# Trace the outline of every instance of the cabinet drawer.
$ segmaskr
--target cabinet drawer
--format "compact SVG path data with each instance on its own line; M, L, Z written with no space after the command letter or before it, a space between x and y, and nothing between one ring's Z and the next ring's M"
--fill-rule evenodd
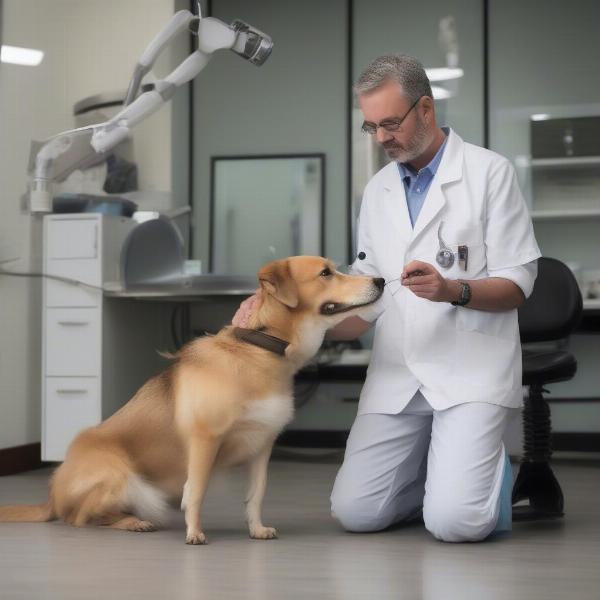
M99 378L54 378L46 377L44 383L44 407L43 444L42 459L50 461L60 461L64 459L67 448L75 436L83 429L101 423L101 405L99 383Z
M80 286L56 280L47 279L45 283L45 306L50 307L99 307L102 299L102 291L84 286Z
M59 219L49 221L47 226L46 255L48 259L66 259L85 258L89 259L98 257L98 221L95 217L90 219Z
M71 306L76 307L99 306L102 295L102 290L47 278L44 283L45 287L45 305L49 307ZM54 275L80 281L100 288L102 282L101 273L101 259L74 259L72 260L46 260L46 267L45 272L50 275Z
M71 279L99 287L102 285L102 264L99 248L98 236L101 221L96 217L82 219L57 218L53 216L45 219L45 235L44 270L46 274ZM100 305L101 290L46 278L44 282L44 298L45 306L52 307L68 306L79 307L91 307Z
M67 309L49 308L46 309L45 339L45 374L49 376L101 376L101 328L100 309L86 308L71 308Z

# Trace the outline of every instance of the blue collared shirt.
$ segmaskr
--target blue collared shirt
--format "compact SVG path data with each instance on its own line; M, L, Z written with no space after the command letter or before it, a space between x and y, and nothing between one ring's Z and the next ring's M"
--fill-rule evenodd
M412 226L414 226L425 200L431 183L439 167L447 141L449 133L448 128L444 127L442 129L446 135L446 138L429 164L417 172L405 163L398 163L398 169L404 185L407 203Z

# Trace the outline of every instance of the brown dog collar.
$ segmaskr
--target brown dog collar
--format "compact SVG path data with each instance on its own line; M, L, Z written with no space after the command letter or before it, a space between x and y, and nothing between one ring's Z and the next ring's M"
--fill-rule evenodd
M281 356L285 356L285 351L289 343L279 338L266 334L259 330L234 327L233 329L233 333L236 338L242 341L249 343L267 350Z

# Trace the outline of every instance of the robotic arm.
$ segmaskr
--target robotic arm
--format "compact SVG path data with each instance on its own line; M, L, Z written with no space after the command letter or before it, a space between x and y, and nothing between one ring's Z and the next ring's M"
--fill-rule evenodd
M37 153L30 200L30 212L52 212L51 184L53 180L61 180L74 170L85 166L87 162L107 153L128 137L132 128L155 112L172 97L177 89L197 76L217 50L230 49L255 65L262 65L270 55L273 45L270 37L241 21L237 20L228 25L215 18L201 18L185 10L177 12L165 27L152 41L142 55L134 70L123 109L108 122L63 132L50 138ZM150 70L155 61L173 37L188 28L198 34L198 49L189 56L169 75L156 83L154 89L146 92L136 98L142 79Z

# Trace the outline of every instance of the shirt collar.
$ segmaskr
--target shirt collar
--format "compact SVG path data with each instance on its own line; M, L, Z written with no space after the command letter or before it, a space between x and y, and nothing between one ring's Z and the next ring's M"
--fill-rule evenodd
M418 172L428 170L432 178L436 173L442 158L445 147L446 146L449 134L449 127L441 127L445 134L445 138L442 144L430 162ZM397 163L400 175L403 180L407 177L414 178L419 174L412 168L404 163Z

